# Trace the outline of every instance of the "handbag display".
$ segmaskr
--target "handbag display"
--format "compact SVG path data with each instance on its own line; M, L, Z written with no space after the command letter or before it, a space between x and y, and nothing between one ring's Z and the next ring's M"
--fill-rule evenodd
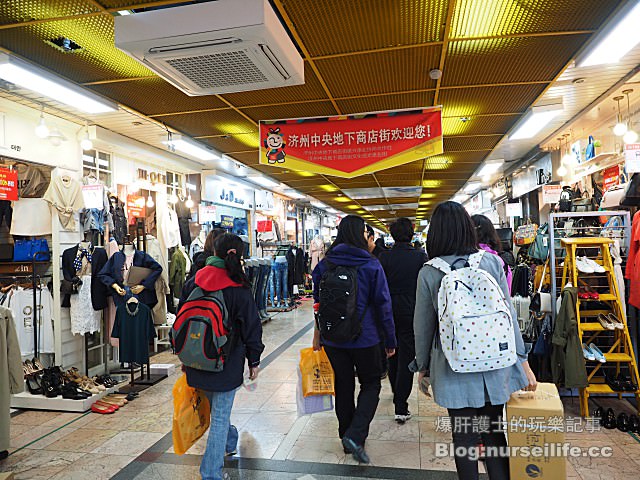
M532 223L521 225L516 231L516 245L528 245L534 242L536 235L537 229L537 225Z
M549 256L549 245L548 224L544 224L537 230L535 238L533 242L529 248L528 254L531 258L543 261Z
M627 185L622 184L618 185L611 186L604 194L600 206L601 209L615 208L619 207L624 197Z
M35 261L42 262L50 260L50 253L47 240L43 238L38 239L24 240L16 240L14 244L13 255L13 262L29 262L33 261L35 256Z
M542 275L542 280L540 281L538 289L532 298L531 301L530 309L535 312L540 312L551 313L552 309L551 298L551 293L542 292L543 285L546 274L547 266L547 262L545 262Z
M524 297L518 295L511 297L511 301L516 311L518 323L521 331L524 331L526 326L527 321L530 317L530 307L531 301L528 296Z

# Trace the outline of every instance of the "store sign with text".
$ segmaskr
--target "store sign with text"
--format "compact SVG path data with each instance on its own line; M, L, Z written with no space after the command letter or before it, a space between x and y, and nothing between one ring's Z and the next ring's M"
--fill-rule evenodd
M544 204L554 204L559 202L562 190L562 185L544 185L542 188L542 200Z
M220 205L228 206L248 210L253 209L254 201L254 190L242 187L230 182L222 180L218 177L210 176L206 176L204 180L204 186L202 199Z
M393 111L321 118L306 118L260 122L260 163L271 166L349 178L375 172L443 153L441 106L419 109Z
M255 190L255 208L260 211L267 212L272 212L275 208L275 204L274 195L272 192L263 190Z
M221 215L221 219L220 224L222 228L233 228L234 226L234 217L229 215Z
M618 184L620 177L620 165L615 165L615 166L605 169L603 173L603 192L606 192L610 188Z
M142 218L146 217L146 202L145 197L136 195L127 195L127 215L129 219L136 218Z
M216 207L212 205L204 205L200 204L198 207L198 223L202 224L209 223L214 223L216 220Z
M626 144L624 147L626 173L629 174L640 172L640 144Z
M10 169L4 168L0 168L0 200L17 201L18 199L18 181L17 170Z

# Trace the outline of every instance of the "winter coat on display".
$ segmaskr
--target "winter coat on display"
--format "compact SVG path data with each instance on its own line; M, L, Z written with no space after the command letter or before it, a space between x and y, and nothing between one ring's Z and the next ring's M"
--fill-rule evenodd
M322 340L325 345L346 349L371 347L384 341L387 348L393 348L397 346L390 293L386 277L380 262L365 250L345 244L340 244L328 252L326 258L320 262L313 272L313 294L315 303L319 303L319 287L323 275L328 268L327 261L339 266L358 267L357 286L357 311L362 317L362 332L356 340L344 343L335 343ZM384 338L380 337L379 326L384 334Z
M393 306L393 312L394 320L409 317L412 322L414 313L417 283L418 274L428 258L425 252L421 250L417 250L408 243L396 243L391 250L383 250L378 258L383 268L386 275Z
M194 278L189 279L185 285L180 302L180 308L197 285L205 291L222 291L231 324L232 338L233 345L227 357L223 371L219 372L210 372L186 367L187 380L190 387L211 391L224 392L233 390L239 387L243 382L245 359L250 367L258 366L260 362L260 357L264 349L262 341L262 325L251 290L241 286L231 280L225 269L211 265L207 265L197 272Z
M579 338L576 314L577 294L577 287L565 287L562 293L562 300L560 310L555 322L552 340L552 349L551 364L554 383L569 388L585 388L588 384L585 362Z
M186 256L177 248L176 248L171 260L169 272L169 285L173 288L174 296L179 296L181 293L184 286L186 274Z
M107 307L107 299L112 293L111 289L98 280L98 275L102 269L107 263L108 259L106 250L101 247L95 247L92 253L91 268L92 283L91 284L91 302L94 310L98 311ZM74 266L74 261L77 255L79 246L77 245L65 250L62 255L62 262L61 266L64 280L71 281L76 276L77 272ZM61 306L65 308L70 308L70 295L68 294L62 298Z
M155 289L155 283L162 273L162 266L157 262L147 253L140 251L136 251L133 260L133 266L139 266L153 270L141 284L145 288L140 294L136 295L139 301L152 308L156 305L158 301ZM115 283L121 287L125 288L123 276L123 271L126 258L124 253L120 251L113 254L113 255L98 274L98 278L108 289ZM111 295L117 306L125 302L128 297L115 294Z
M311 263L310 268L312 272L317 265L325 256L325 246L323 241L319 238L315 238L311 241L310 248Z
M110 210L114 227L111 233L118 244L123 245L124 239L128 232L127 220L124 208L124 204L115 197L111 197L111 206Z
M0 451L8 450L10 446L10 395L19 393L24 390L24 376L20 348L16 329L12 315L10 310L0 306Z
M300 285L304 283L305 265L305 251L298 247L291 247L287 252L286 256L288 264L288 281L289 285Z

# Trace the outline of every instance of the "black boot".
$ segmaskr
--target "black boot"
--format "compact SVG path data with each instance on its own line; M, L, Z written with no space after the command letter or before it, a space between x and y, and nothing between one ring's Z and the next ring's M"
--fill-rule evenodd
M607 429L615 429L617 425L616 418L615 414L612 408L608 408L603 418L602 422L602 426Z
M622 432L628 432L629 430L629 419L626 413L620 413L617 419L617 428Z
M629 432L636 433L640 433L640 419L635 415L631 415L629 418Z

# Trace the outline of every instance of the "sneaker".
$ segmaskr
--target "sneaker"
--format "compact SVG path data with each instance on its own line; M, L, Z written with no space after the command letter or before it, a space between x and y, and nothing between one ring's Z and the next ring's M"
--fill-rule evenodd
M604 267L600 264L593 260L585 256L584 255L581 259L581 260L588 265L593 269L595 273L605 273L606 271Z
M586 360L591 361L595 361L596 357L589 347L589 346L583 343L582 346L583 355Z
M587 346L592 354L595 356L595 360L601 363L606 363L606 359L603 353L596 345L592 343Z
M605 330L615 330L616 326L610 321L608 317L602 314L599 314L597 318L598 321Z
M584 273L590 274L591 273L595 273L595 269L589 264L585 262L582 258L578 257L575 262L576 262L576 266L579 272Z
M617 317L617 316L612 313L607 314L607 318L614 328L621 329L619 330L624 330L625 326L624 325Z
M352 454L353 458L360 463L369 464L370 460L363 446L358 445L351 439L345 436L342 440L343 446L345 450Z
M395 414L394 418L396 422L397 423L401 425L405 424L406 422L412 418L412 413L408 411L404 414Z

